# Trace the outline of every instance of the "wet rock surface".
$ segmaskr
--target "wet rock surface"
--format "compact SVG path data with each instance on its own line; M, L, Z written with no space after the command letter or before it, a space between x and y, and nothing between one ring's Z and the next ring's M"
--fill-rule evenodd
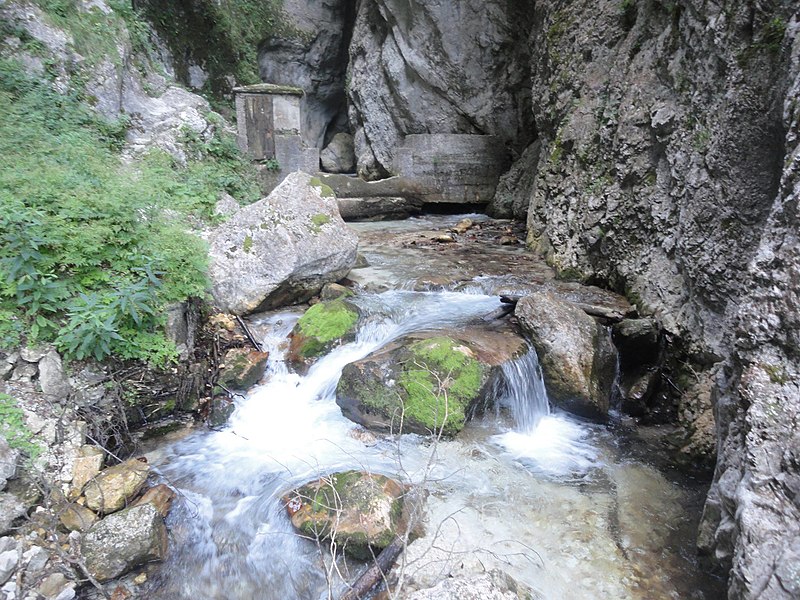
M297 171L289 175L268 197L242 209L209 234L211 264L209 270L215 303L226 312L244 314L285 304L306 301L318 292L324 284L343 278L355 264L358 240L339 215L334 194L317 179Z
M554 403L580 415L600 419L607 418L611 391L615 375L616 354L605 329L576 306L563 300L549 292L537 292L525 297L516 304L515 314L522 328L530 338L538 353L549 397Z
M234 348L227 352L220 366L221 370L218 379L218 383L231 389L244 390L256 384L263 375L269 355L263 352L246 348Z
M349 471L333 474L300 487L284 497L286 508L293 525L302 533L317 540L331 538L349 555L361 560L369 560L390 544L397 535L402 535L402 519L404 497L407 491L405 486L386 476L356 471Z
M485 574L469 577L456 577L447 579L434 587L409 593L401 596L407 600L534 600L542 597L525 586L520 584L508 575L499 570L492 570Z
M291 333L289 353L287 359L296 369L305 370L314 360L355 335L355 327L359 318L359 312L356 306L342 298L319 302L308 309L298 321Z
M145 484L150 471L148 464L135 459L134 458L104 470L86 484L83 491L86 498L87 507L97 512L108 514L119 510L125 506L127 502L141 490Z
M167 535L162 515L154 505L148 503L130 508L107 517L90 529L84 536L81 543L81 553L90 572L100 581L107 581L115 578L146 562L164 559L167 547Z
M525 341L509 328L467 327L458 332L443 332L454 337L442 337L442 331L408 336L367 357L346 366L337 388L337 403L346 417L371 430L453 436L459 432L475 411L486 409L485 393L495 367L527 351Z

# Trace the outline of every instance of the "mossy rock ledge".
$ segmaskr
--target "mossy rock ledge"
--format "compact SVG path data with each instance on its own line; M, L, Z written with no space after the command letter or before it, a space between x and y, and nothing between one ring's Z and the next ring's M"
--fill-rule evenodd
M334 300L317 303L308 309L298 321L290 335L290 346L288 356L289 363L298 371L303 372L318 358L342 343L354 339L359 316L359 310L354 304L340 298Z
M491 373L491 366L482 361L474 350L464 342L450 337L441 336L422 339L405 339L367 357L346 366L337 388L337 403L347 418L373 430L406 433L455 435L461 430L476 407L484 399Z
M408 490L404 485L386 476L353 470L333 474L308 483L288 493L283 499L293 526L304 535L315 540L331 539L351 557L361 560L369 560L392 542L395 537L403 532L404 498Z

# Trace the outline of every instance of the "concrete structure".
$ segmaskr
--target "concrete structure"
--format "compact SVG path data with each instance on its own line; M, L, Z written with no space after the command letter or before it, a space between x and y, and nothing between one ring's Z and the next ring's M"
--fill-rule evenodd
M240 149L256 161L268 162L272 159L276 160L282 176L299 169L313 174L319 170L319 149L306 147L302 140L300 102L303 95L302 89L294 87L269 84L256 85L234 88L238 128L237 138Z
M414 181L419 188L430 190L424 197L425 202L437 203L486 204L492 200L500 175L510 167L510 157L501 139L496 136L463 134L415 134L406 136L401 146L394 150L394 170L404 179Z

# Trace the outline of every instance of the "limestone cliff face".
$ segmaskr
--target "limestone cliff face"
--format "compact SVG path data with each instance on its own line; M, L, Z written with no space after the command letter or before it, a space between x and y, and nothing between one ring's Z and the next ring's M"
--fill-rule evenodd
M354 129L359 172L369 178L393 174L394 150L407 134L440 133L490 134L498 136L514 151L533 139L532 117L530 106L529 63L526 43L530 12L526 2L516 2L388 0L359 1L350 52L350 62L347 75L351 125Z
M687 357L703 377L713 376L718 462L701 529L700 546L725 566L732 565L730 591L733 598L794 598L800 590L794 566L798 563L800 473L797 462L799 401L796 327L798 316L797 176L798 26L786 2L626 2L538 3L533 38L533 106L542 148L528 209L529 243L560 269L578 272L627 292L661 317L666 328L680 339ZM680 413L698 421L683 423L691 432L704 416L687 410Z

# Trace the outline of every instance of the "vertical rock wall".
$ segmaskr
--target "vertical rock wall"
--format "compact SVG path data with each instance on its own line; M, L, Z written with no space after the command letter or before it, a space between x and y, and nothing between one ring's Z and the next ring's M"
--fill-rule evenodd
M394 151L408 134L487 134L497 136L512 149L521 150L534 136L530 108L529 65L526 42L530 12L527 2L444 1L361 0L358 6L347 77L347 87L351 125L354 129L359 173L372 179L393 173Z

